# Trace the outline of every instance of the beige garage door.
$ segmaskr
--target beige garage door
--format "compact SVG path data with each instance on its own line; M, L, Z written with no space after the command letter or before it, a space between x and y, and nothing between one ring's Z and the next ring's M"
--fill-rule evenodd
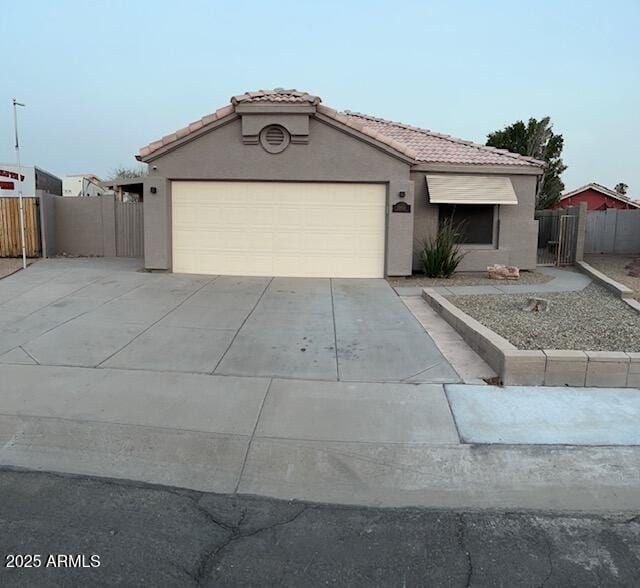
M379 278L384 275L385 207L385 186L377 184L345 184L274 182L176 182L172 183L173 272L233 275L312 277L346 277Z

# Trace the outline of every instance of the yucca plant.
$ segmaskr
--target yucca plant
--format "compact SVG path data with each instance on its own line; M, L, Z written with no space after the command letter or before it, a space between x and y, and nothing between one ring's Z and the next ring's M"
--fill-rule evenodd
M462 235L462 224L453 224L453 219L449 218L441 222L435 237L430 237L423 241L423 246L420 257L424 270L425 275L432 278L450 278L466 254L460 250L460 243Z

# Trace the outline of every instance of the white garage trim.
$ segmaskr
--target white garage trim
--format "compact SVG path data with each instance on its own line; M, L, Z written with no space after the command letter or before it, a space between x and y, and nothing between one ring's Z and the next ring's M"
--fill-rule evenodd
M386 185L380 184L194 181L173 181L171 189L172 199L172 251L174 272L229 275L380 278L384 276Z

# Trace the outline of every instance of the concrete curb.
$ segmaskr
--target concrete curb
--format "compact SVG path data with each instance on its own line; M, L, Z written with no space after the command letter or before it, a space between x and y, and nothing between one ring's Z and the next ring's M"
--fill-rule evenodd
M620 388L640 388L640 353L566 350L519 350L507 340L465 313L441 295L430 288L424 288L422 298L451 325L462 337L469 346L480 355L499 376L504 385L551 386L581 386Z
M585 262L583 261L577 261L576 264L579 269L584 273L603 286L619 296L625 303L637 312L640 312L640 302L634 299L634 291L628 287L614 280Z

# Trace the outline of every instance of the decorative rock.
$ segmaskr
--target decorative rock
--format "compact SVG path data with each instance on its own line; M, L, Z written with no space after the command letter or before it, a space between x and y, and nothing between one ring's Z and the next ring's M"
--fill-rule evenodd
M640 258L634 260L625 266L629 276L634 277L640 277Z
M495 264L492 266L488 266L487 269L489 279L504 280L519 280L519 268L512 266L508 266L500 264Z
M521 310L531 312L545 312L549 310L550 304L549 300L541 298L528 298L526 305Z

